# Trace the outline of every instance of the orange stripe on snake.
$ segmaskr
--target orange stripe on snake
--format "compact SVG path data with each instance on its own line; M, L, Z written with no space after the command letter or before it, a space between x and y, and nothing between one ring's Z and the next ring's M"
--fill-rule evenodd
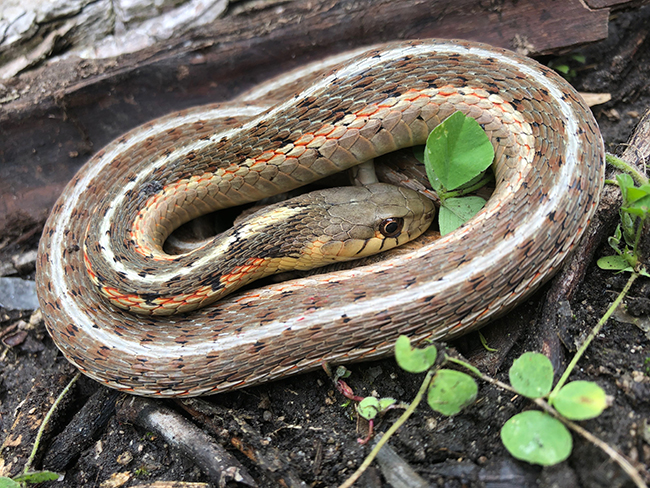
M68 359L89 376L112 387L142 395L200 395L246 386L319 367L322 360L343 363L388 355L398 335L407 334L418 341L453 337L482 325L513 307L552 275L578 241L598 203L604 172L604 148L596 123L579 95L555 73L531 60L505 50L463 41L426 40L392 44L340 57L317 77L309 67L271 82L229 104L198 108L167 116L135 129L105 148L83 167L52 210L40 246L37 275L39 298L50 334ZM97 280L110 275L127 290L151 287L173 294L210 267L210 262L240 240L235 236L229 243L171 259L159 248L171 228L203 211L196 208L179 217L177 207L200 194L207 210L248 202L301 185L394 149L423 142L430 130L457 109L482 123L495 148L496 190L484 209L463 227L433 243L379 263L233 294L199 310L170 317L147 317L119 309L98 294L86 268L83 246L95 247L88 261ZM310 83L298 87L294 96L282 92L283 84L300 85L304 75ZM163 188L189 189L156 197ZM159 198L157 210L144 205L152 198ZM251 102L262 94L270 100Z

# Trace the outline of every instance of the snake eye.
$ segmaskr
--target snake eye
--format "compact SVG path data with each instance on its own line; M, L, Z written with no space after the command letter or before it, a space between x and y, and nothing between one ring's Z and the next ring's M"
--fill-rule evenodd
M398 236L402 230L404 222L404 218L389 218L384 220L380 223L379 230L382 235L390 238Z

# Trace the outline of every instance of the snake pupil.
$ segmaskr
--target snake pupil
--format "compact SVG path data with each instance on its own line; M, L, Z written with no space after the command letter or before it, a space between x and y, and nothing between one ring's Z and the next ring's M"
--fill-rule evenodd
M395 237L400 234L402 230L404 222L403 218L389 218L382 221L379 229L382 235L386 237Z

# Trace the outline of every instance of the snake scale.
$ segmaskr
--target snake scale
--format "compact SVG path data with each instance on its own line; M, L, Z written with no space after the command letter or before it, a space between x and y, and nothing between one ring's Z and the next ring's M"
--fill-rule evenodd
M111 387L139 395L192 396L230 390L317 368L323 360L338 364L390 355L396 337L405 333L417 341L455 337L484 324L514 306L551 276L580 238L596 208L604 178L604 147L596 122L579 95L558 74L525 57L487 45L463 41L423 40L389 44L344 55L269 83L231 103L194 108L149 122L121 137L97 153L70 182L52 210L40 244L37 272L38 295L49 333L66 358L87 375ZM119 277L147 281L169 261L156 246L170 230L160 229L154 218L184 221L193 216L178 216L186 200L208 196L210 208L246 203L308 183L396 149L424 143L429 131L457 109L476 119L485 129L495 149L496 190L484 209L460 229L416 250L377 263L239 292L192 312L168 316L145 315L118 308L99 295L85 263L85 248L94 247ZM123 238L126 247L140 238L140 267L129 268L118 251L106 246ZM172 287L179 277L175 276L161 286ZM288 85L298 91L292 96L286 95ZM191 275L193 263L179 275Z

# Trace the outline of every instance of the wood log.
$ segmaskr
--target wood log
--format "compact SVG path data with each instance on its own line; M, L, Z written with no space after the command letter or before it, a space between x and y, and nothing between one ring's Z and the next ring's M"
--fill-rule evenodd
M538 0L510 0L496 4L474 0L299 0L245 13L228 15L179 39L171 39L137 52L108 59L93 60L69 58L22 73L0 85L0 166L0 235L18 221L42 221L67 182L91 155L120 134L148 120L189 106L228 100L265 79L309 61L356 47L397 40L434 37L467 39L484 42L530 54L549 53L606 38L609 9L589 9L579 0L567 0L549 5Z

